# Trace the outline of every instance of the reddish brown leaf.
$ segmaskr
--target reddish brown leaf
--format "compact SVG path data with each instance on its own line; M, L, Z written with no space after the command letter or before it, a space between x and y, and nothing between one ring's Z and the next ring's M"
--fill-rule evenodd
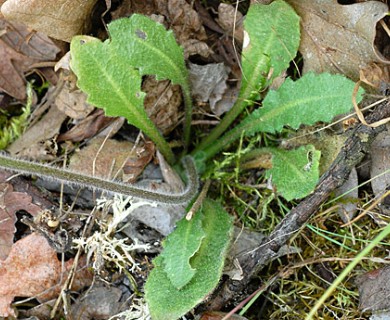
M73 263L73 259L66 262L64 273L62 273L61 264L57 257L57 253L52 249L45 238L38 234L34 233L14 243L8 258L4 261L0 261L0 317L15 316L15 312L10 306L15 296L22 297L35 297L40 301L46 301L57 296L61 289L62 282L66 280L67 274ZM73 290L78 290L83 287L92 283L92 274L85 269L85 271L75 273L77 278L73 283Z

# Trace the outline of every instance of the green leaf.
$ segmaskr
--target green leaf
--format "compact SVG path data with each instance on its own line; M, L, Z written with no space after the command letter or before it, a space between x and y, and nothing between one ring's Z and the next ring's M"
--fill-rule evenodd
M190 138L190 129L192 113L192 99L188 79L188 71L185 64L183 50L177 43L171 30L167 31L163 25L145 16L137 14L133 14L130 18L117 19L108 25L108 29L111 39L111 45L118 59L138 69L141 75L155 75L157 80L168 79L172 81L172 83L180 85L183 91L185 106L184 137L184 141L188 145Z
M88 94L88 102L98 107L103 108L108 116L122 116L126 118L129 123L135 126L147 134L156 144L159 149L164 155L168 161L173 162L174 157L170 148L146 113L143 104L145 94L140 90L142 78L138 71L119 57L116 48L112 47L110 41L102 42L96 38L85 36L77 36L72 39L71 46L71 67L78 78L77 84L81 90Z
M145 296L153 320L172 320L177 319L186 313L202 301L216 286L220 278L232 231L232 219L218 203L209 199L205 199L201 209L195 214L201 216L202 226L206 235L202 242L201 246L196 254L192 259L191 264L196 270L195 274L189 283L179 290L173 285L164 269L164 259L160 256L154 260L155 267L151 272L145 285Z
M283 196L288 201L305 197L314 190L319 178L319 163L321 152L316 150L313 145L306 145L294 150L284 150L275 148L269 149L273 156L272 159L272 168L266 171L267 178L271 178L272 183L276 186L277 192Z
M118 57L129 64L139 69L141 74L156 75L157 79L169 79L174 83L186 88L188 79L188 72L185 65L183 50L177 43L171 30L167 31L163 25L145 16L138 14L134 14L129 18L125 18L116 20L109 24L108 28L112 41L112 45L116 48Z
M336 115L348 112L352 107L352 95L355 84L354 82L341 75L324 73L319 74L309 73L296 81L292 81L289 77L277 91L273 90L268 93L263 102L263 107L255 111L242 122L246 134L250 135L259 131L272 133L281 131L284 126L289 126L297 130L301 124L311 125L319 121L330 122ZM361 101L364 90L360 88L357 98L357 102Z
M202 227L202 214L196 214L190 221L183 219L178 223L175 231L170 234L163 243L164 250L160 256L163 260L165 272L173 285L178 289L180 289L186 285L192 278L195 274L196 270L190 264L190 260L199 249L203 238L205 237L205 233Z
M277 0L268 5L256 4L251 5L244 22L245 36L244 47L242 53L242 81L239 99L252 99L256 98L259 91L263 89L269 76L271 80L280 75L282 71L288 68L290 62L296 55L300 41L299 17L290 5L283 1Z
M258 97L259 93L265 88L267 80L272 80L279 75L284 70L288 68L290 62L296 55L299 46L300 36L299 16L295 12L288 4L283 1L277 0L268 5L258 4L255 3L251 5L244 21L245 38L241 64L242 72L242 76L240 92L235 104L224 117L217 127L208 135L202 140L195 150L197 152L214 144L216 139L224 133L230 125L247 106L252 104Z
M355 86L354 82L341 75L336 75L325 73L320 74L308 73L296 81L292 81L289 77L277 91L272 90L268 93L263 102L263 106L249 115L239 124L207 148L203 150L207 160L234 141L240 138L243 131L247 137L259 132L269 132L271 133L280 132L284 126L289 126L297 130L301 124L312 125L319 121L328 122L332 120L336 115L348 112L352 107L352 94ZM360 89L356 98L357 102L361 101L364 90Z

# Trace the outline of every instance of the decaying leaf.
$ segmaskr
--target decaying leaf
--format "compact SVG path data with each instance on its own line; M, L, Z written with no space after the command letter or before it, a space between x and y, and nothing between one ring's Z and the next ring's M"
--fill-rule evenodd
M170 0L168 1L157 1L157 4L159 13L165 16L169 24L171 29L173 30L178 43L182 44L189 39L196 39L200 41L203 41L207 39L206 33L197 13L193 8L191 4L188 3L184 0Z
M141 146L134 147L133 143L126 141L118 141L111 139L104 140L104 138L95 138L88 146L82 149L71 157L69 168L73 170L87 174L109 179L114 178L119 179L123 179L123 168L126 167L128 175L131 175L131 180L134 181L143 170L146 165L150 162L154 152L154 148L145 148Z
M25 131L22 136L10 145L7 149L8 152L14 155L22 156L36 160L52 160L53 156L50 144L46 145L46 142L53 138L60 130L61 126L66 119L66 115L62 112L54 105L52 105L47 113L36 123Z
M388 298L390 294L390 289L388 285L390 278L390 267L386 265L386 267L368 272L360 276L356 280L356 284L358 285L359 291L360 309L364 311L370 310L372 311L385 310L389 309L390 305L390 301Z
M222 320L227 314L227 313L215 311L210 311L203 313L200 319L201 320ZM234 314L230 316L229 319L234 320L247 320L247 318Z
M51 1L37 0L8 0L1 6L1 12L7 20L23 23L32 29L36 30L56 39L69 42L74 35L81 34L87 31L89 27L89 18L97 0L70 1L66 0Z
M94 106L91 105L86 102L87 96L86 94L79 90L75 90L74 86L69 82L65 82L63 86L55 99L55 103L58 109L68 116L74 119L83 119L94 110Z
M243 15L238 11L236 7L226 3L221 3L218 7L218 17L217 21L221 28L231 36L235 38L235 40L242 44L244 35L242 21L243 23Z
M228 87L226 83L230 69L222 63L218 63L203 65L204 66L189 63L190 69L190 79L193 98L200 102L210 102L210 109L219 116L230 109L228 104L224 104L225 108L217 108L217 103L222 100ZM230 108L234 103L234 99L230 99Z
M62 273L61 261L58 260L56 252L50 246L47 241L43 236L33 233L15 243L7 259L0 262L0 317L15 316L15 312L10 306L15 296L22 297L36 297L38 301L45 301L57 296L61 289L61 283L60 279L65 280L67 276L66 273ZM73 290L77 290L91 283L92 281L91 272L87 270L76 272L77 279L73 283ZM65 271L69 271L73 263L73 259L69 259L65 264Z
M5 260L11 250L13 243L14 234L16 230L15 226L16 218L15 213L19 210L24 210L34 216L38 214L43 209L31 202L32 200L31 196L26 193L18 192L14 192L12 184L6 183L0 183L0 261Z
M388 172L390 168L390 137L389 133L390 127L389 125L386 126L387 130L379 134L374 141L371 146L371 163L370 174L372 179L371 183L372 189L376 197L378 198L385 193L388 189L390 185L390 172ZM388 203L388 199L384 201Z
M357 172L355 168L353 168L347 180L343 183L341 187L337 188L335 191L335 198L344 195L341 200L339 206L338 213L343 222L347 223L353 219L356 213L357 209L357 203L359 198L358 181L358 177Z
M68 141L79 142L92 137L99 135L106 137L108 136L109 138L116 134L125 121L125 118L116 117L118 118L110 117L105 117L103 109L95 109L95 111L79 122L73 127L68 131L64 133L59 135L57 139L58 142L64 141ZM102 133L110 128L108 133Z
M172 85L169 80L156 81L152 76L147 76L142 85L142 91L146 93L144 100L144 105L147 113L156 126L157 126L163 135L167 135L179 124L179 120L182 115L180 108L182 101L182 97L180 87L177 85Z
M114 287L109 287L105 285L95 285L92 289L87 291L85 295L76 300L72 307L71 313L73 319L83 320L102 319L108 319L119 312L120 308L123 303L119 301L122 295L122 291L118 288Z
M379 20L386 16L388 9L387 5L378 1L370 1L348 5L344 5L338 4L336 0L330 1L314 0L288 0L287 2L291 4L300 16L301 20L302 37L299 50L302 54L304 58L304 72L313 71L318 73L323 72L341 73L355 80L359 80L359 70L372 62L390 63L374 46L374 42L376 31L376 26Z
M32 32L22 25L17 23L12 24L0 18L0 30L2 30L0 37L0 90L4 91L18 100L24 100L26 97L26 88L25 84L24 73L32 68L35 63L55 60L57 54L59 50L49 38L44 34Z

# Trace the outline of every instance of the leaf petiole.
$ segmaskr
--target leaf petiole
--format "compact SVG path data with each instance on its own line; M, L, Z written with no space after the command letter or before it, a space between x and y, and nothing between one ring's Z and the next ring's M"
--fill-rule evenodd
M9 170L31 175L36 175L40 177L61 181L75 185L109 192L122 194L134 197L163 203L176 204L185 203L191 200L196 194L198 190L198 177L194 162L191 157L187 157L183 158L183 162L186 172L188 182L184 191L179 193L174 194L162 193L144 189L120 182L106 180L101 178L78 173L70 170L57 168L43 164L15 158L9 156L4 153L0 153L0 167Z

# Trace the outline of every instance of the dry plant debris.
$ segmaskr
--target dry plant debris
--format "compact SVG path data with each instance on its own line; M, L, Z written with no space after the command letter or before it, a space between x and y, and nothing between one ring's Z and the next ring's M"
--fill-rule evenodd
M376 28L378 21L387 15L388 9L387 5L378 1L372 1L357 3L350 5L344 5L338 4L337 0L328 1L327 4L319 0L313 1L289 0L289 2L300 15L302 19L302 38L300 46L300 51L304 59L304 71L311 71L320 72L329 71L335 73L341 73L355 80L359 79L359 71L373 62L386 63L390 63L389 58L384 56L376 47L374 41L377 33Z
M37 33L30 30L20 23L11 23L5 20L0 17L0 28L1 32L0 43L0 90L5 92L19 100L24 100L26 97L25 74L34 68L34 64L41 62L45 62L54 61L59 50L52 40L42 33Z
M46 238L34 233L18 241L13 245L10 253L6 260L0 262L0 315L4 317L15 316L15 310L10 306L15 296L24 297L35 297L40 301L46 301L58 296L62 288L61 286L67 277L67 273L73 265L73 259L69 260L65 263L65 270L62 269L61 261L58 260L57 254L48 243ZM85 267L83 271L79 270L76 274L76 278L72 285L73 290L79 290L85 286L90 285L92 280L90 271Z
M7 0L2 6L2 14L10 21L17 21L22 22L30 28L41 32L51 37L65 41L70 41L74 35L88 31L90 23L89 17L97 0L90 0L79 2L69 1L65 0L55 1L29 0Z
M28 193L17 192L13 191L13 187L10 183L2 182L0 185L0 219L1 223L0 228L0 261L5 260L8 256L13 246L13 242L14 234L16 230L15 223L17 219L15 213L20 210L24 210L34 216L41 212L42 208L32 202L32 198Z

